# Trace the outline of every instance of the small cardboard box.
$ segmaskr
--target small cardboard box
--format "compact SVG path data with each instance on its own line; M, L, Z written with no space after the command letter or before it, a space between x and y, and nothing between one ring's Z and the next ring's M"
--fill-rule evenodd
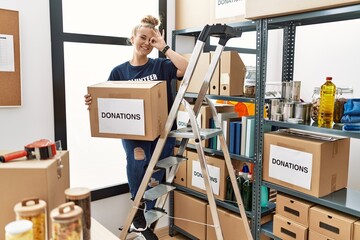
M309 235L308 240L336 240L332 238L330 238L327 236L321 234L315 231L309 230ZM356 239L354 238L353 238L354 240Z
M280 131L265 133L264 137L263 180L271 182L286 187L317 197L321 197L343 188L347 187L349 158L350 138L336 137L291 130L292 131Z
M353 238L351 239L355 240L360 239L360 219L358 222L357 220L354 224L354 227Z
M308 234L308 227L306 227L293 221L282 216L278 214L275 214L274 217L273 227L273 231L274 235L282 239L306 240L307 240Z
M343 213L321 206L315 206L310 209L310 224L309 226L310 230L315 231L321 234L331 238L338 239L346 239L351 240L353 235L353 223L359 218Z
M315 204L289 195L277 192L276 202L276 213L281 215L291 220L303 225L307 227L309 226L309 208Z
M15 220L14 206L24 199L36 197L46 202L47 206L47 215L49 229L51 229L50 211L66 201L64 191L70 186L69 171L69 151L59 151L56 156L51 159L43 160L26 160L26 158L21 158L5 163L0 163L0 216L0 236L5 236L4 229L5 225ZM0 151L0 155L2 155L12 151ZM49 231L49 237L51 232Z
M228 174L227 168L224 159L214 157L205 155L205 157L209 171L209 175L211 182L211 184L215 198L221 200L225 200L226 190L226 178ZM197 152L189 151L187 153L188 158L187 169L187 187L196 191L206 194L205 186L202 172Z
M317 0L306 0L302 1L294 0L269 0L265 1L259 0L246 0L245 15L245 19L255 19L267 17L272 17L292 14L331 8L349 5L360 3L360 0L333 0L329 1Z
M165 81L106 81L88 87L88 91L91 95L93 100L89 110L90 117L91 133L91 137L98 137L117 138L139 140L154 140L160 135L165 125L167 119L168 113L166 83Z
M187 183L187 176L186 178L187 172L187 160L180 163L179 166L178 170L174 177L174 183L182 186L186 187ZM174 155L177 154L178 150L178 149L176 146L174 149ZM186 149L182 157L187 157L187 151Z
M243 89L245 76L246 72L246 68L238 52L232 51L224 51L221 56L220 65L220 78L219 82L220 88L220 95L227 96L239 96L243 95Z
M198 223L206 223L206 210L207 202L191 196L184 194L186 193L174 190L174 224L187 232L198 239L206 239L206 226L203 224Z
M244 222L240 215L230 211L217 207L217 210L221 227L222 232L224 239L246 239ZM208 204L207 209L207 221L206 223L208 224L207 229L207 240L217 240L216 235L214 227L210 226L214 224L213 221L210 209L210 207ZM240 237L243 236L243 238Z

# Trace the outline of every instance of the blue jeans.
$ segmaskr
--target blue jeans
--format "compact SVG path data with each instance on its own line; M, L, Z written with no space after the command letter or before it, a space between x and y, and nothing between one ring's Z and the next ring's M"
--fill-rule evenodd
M130 191L132 198L135 198L136 194L141 183L152 155L155 149L158 139L151 141L131 140L127 140L123 139L122 143L126 153L127 163L127 174ZM173 152L175 144L175 138L168 138L165 144L160 157L159 160L163 159L169 156L173 155ZM163 170L155 170L148 185L148 188L158 185L162 181L165 171ZM147 209L150 209L154 207L156 200L151 202L147 202Z

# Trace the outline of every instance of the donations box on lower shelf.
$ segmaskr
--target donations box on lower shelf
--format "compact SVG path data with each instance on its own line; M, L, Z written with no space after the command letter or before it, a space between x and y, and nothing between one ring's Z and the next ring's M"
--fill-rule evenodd
M26 158L21 158L5 163L0 163L0 235L2 240L5 235L4 229L5 225L15 220L14 206L24 199L33 198L38 198L46 202L47 205L48 221L49 230L51 221L49 215L50 211L65 202L65 198L64 191L70 187L69 168L69 151L60 151L53 158L44 160L26 160ZM9 151L0 151L0 155L1 155L11 152Z
M209 175L212 188L215 198L221 200L225 200L226 190L226 177L228 176L228 172L226 167L225 160L223 159L205 155L208 171L209 169ZM188 160L187 163L187 187L196 191L206 194L205 184L199 159L197 152L189 151L187 153Z
M303 131L295 130L281 130L276 132L264 133L263 180L267 181L298 191L317 197L321 197L341 189L347 187L349 161L350 139L342 137L335 137L328 135L315 134Z
M88 87L88 93L90 93L93 99L89 109L91 130L91 137L97 137L117 138L139 140L154 140L160 135L165 125L168 115L167 94L165 81L106 81Z

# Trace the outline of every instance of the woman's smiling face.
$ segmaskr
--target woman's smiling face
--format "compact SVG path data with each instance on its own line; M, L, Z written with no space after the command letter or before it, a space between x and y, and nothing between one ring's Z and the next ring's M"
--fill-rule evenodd
M137 29L136 34L135 36L132 36L131 40L137 54L142 55L146 55L146 56L153 50L153 46L150 43L151 40L154 36L154 30L151 28L143 26L141 26L141 27Z

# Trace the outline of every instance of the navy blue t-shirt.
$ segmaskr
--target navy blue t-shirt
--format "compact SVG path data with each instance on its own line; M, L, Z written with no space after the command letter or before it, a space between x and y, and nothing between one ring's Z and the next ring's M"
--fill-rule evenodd
M173 63L169 59L165 58L157 58L155 59L149 58L147 63L141 66L132 66L128 61L121 64L117 66L112 70L108 79L110 81L162 81L166 81L167 83L168 112L170 110L173 103L175 94L172 89L171 81L177 78L176 75L177 69Z

